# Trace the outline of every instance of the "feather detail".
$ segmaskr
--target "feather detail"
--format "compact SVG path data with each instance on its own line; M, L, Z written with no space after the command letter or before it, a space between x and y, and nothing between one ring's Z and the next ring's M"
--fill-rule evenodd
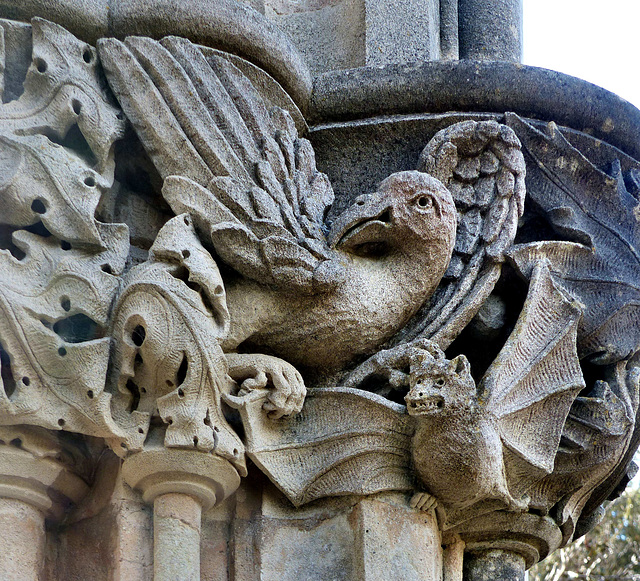
M432 298L396 338L395 343L402 343L422 337L432 339L445 349L455 338L458 331L470 321L493 288L499 276L505 252L510 248L515 237L518 221L524 210L525 184L525 164L518 138L510 128L495 121L470 121L455 124L437 133L430 141L421 154L418 169L437 177L450 190L458 210L458 227L454 253L443 282Z
M315 293L329 288L328 281L314 281L313 273L322 262L334 256L328 246L323 227L324 218L333 200L333 192L328 179L317 171L313 149L308 141L300 138L290 114L281 108L270 108L249 79L225 57L210 52L207 56L187 39L168 37L159 42L145 37L130 37L123 42L113 39L100 40L99 49L108 80L143 144L164 180L163 195L175 213L190 212L200 233L227 264L248 278L286 288L294 287L305 293Z

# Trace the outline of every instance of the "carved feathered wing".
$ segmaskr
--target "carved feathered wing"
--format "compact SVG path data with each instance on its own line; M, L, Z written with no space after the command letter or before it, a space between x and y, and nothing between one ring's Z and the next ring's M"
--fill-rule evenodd
M525 305L514 330L496 359L488 370L479 387L480 402L493 417L505 448L504 453L507 481L511 487L515 483L521 486L552 472L563 428L571 407L577 395L585 386L576 348L577 330L582 311L577 302L558 289L552 280L548 266L541 262L534 268Z
M412 320L395 338L394 344L404 343L418 338L430 338L444 349L454 340L461 329L469 323L493 289L500 275L505 251L513 244L519 219L524 211L525 183L525 164L519 140L510 128L495 121L470 121L455 124L437 133L422 152L417 169L435 176L450 190L458 211L458 228L454 252L447 272L437 291Z
M370 494L386 490L411 490L414 484L410 468L410 443L414 430L414 424L404 407L372 394L352 388L309 389L302 413L275 421L268 419L262 408L264 400L257 391L254 398L247 398L239 401L241 415L245 429L246 451L250 458L296 506L327 496Z
M144 37L131 37L122 42L112 38L99 41L99 52L110 85L164 181L163 195L175 213L191 213L200 232L225 262L243 275L265 283L312 292L319 288L312 275L318 264L332 257L322 229L325 214L333 200L333 192L327 177L316 170L314 153L310 142L299 137L291 115L280 107L269 108L249 79L224 57L212 53L206 54L186 39L170 37L157 41Z

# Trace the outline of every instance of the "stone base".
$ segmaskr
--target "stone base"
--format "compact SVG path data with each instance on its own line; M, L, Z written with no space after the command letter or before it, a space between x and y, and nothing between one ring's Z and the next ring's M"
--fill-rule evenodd
M392 579L415 581L462 581L462 558L455 559L455 550L443 550L434 511L423 513L409 508L407 495L388 494L365 498L341 498L317 502L297 510L271 485L257 473L244 481L236 493L221 504L203 513L201 527L201 579L208 581L324 581L331 579L346 581L386 581ZM48 543L60 547L56 567L48 562L47 575L40 581L79 581L91 578L96 581L151 581L153 577L153 508L118 477L105 506L95 508L97 515L85 511L83 520L48 533Z

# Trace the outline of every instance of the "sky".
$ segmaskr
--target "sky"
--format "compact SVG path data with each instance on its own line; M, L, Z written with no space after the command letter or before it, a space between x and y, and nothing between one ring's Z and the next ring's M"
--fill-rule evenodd
M615 93L640 108L640 0L538 0L524 0L524 48L523 63L555 70L581 78ZM634 486L640 486L640 472L633 482ZM640 464L640 452L636 457L636 462Z
M524 0L524 64L556 70L578 77L608 89L640 108L640 0Z

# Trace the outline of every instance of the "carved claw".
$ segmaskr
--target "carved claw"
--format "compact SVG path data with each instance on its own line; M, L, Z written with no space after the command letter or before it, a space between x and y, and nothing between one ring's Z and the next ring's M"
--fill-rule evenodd
M421 511L425 512L436 507L437 505L437 501L435 497L430 494L426 492L416 492L412 497L409 503L411 507Z
M263 408L271 419L278 419L284 416L298 413L302 408L306 394L306 389L302 376L294 367L285 361L275 357L259 354L226 354L229 367L229 375L239 384L240 388L236 396L242 398L257 390L269 389Z
M385 395L394 390L409 389L409 375L411 359L414 354L420 351L427 351L435 354L441 352L435 343L427 339L422 338L381 351L372 356L359 366L343 380L342 386L347 387L365 389L364 386L374 379L382 380L379 389L366 388L381 395Z

